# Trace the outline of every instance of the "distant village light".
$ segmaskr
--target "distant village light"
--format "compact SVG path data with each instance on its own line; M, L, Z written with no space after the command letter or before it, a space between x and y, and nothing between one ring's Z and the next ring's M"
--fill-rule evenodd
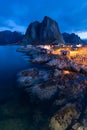
M75 45L78 47L82 47L82 44L77 44L79 45Z

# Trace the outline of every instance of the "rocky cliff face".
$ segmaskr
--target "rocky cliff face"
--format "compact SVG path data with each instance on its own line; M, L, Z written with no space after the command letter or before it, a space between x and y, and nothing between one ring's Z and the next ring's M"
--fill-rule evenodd
M64 33L62 34L65 42L66 43L78 44L83 43L83 42L78 35L74 34L75 33L70 34L66 33Z
M42 22L41 23L37 21L30 24L25 34L25 36L23 40L24 43L30 44L34 43L32 44L40 44L44 43L43 44L47 43L51 43L55 41L56 39L57 41L57 43L64 43L63 38L61 34L57 23L52 19L46 16L45 16Z

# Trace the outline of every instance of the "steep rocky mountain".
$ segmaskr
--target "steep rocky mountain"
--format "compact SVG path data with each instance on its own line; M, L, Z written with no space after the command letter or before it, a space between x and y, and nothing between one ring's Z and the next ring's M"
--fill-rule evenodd
M63 35L63 40L64 38L65 43L69 43L76 44L84 43L83 39L82 41L81 38L79 36L73 33L70 34L66 33L61 34Z
M13 32L7 30L5 31L0 31L0 45L3 45L15 43L21 40L22 40L23 36L21 33L15 31Z
M42 44L50 43L54 42L56 39L58 43L64 43L64 41L59 29L57 22L50 18L48 17L46 15L41 23L37 21L34 22L29 25L25 34L25 36L23 40L23 43L30 44L40 44L44 43Z

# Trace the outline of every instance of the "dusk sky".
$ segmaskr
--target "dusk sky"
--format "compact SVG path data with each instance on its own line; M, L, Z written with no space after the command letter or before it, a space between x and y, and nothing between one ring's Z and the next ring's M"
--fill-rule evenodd
M61 32L66 32L71 33L73 32L77 34L82 38L87 38L87 0L13 0L3 0L1 1L0 2L0 31L5 30L19 31L23 33L25 32L28 25L32 22L37 20L41 22L44 16L48 16L52 18L57 21L60 28Z

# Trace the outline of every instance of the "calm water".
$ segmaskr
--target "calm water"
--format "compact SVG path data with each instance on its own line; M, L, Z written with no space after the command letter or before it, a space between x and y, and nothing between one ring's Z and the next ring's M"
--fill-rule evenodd
M28 62L29 57L28 59L25 55L21 54L23 53L16 52L16 49L20 46L0 46L0 130L47 130L48 122L49 119L45 110L45 114L44 112L39 105L39 108L38 105L34 106L34 104L30 105L29 100L26 94L17 88L17 82L16 84L17 75L21 70L29 68L33 66L32 64Z
M14 90L15 91L16 80L16 76L18 72L24 69L29 67L30 66L28 62L26 62L26 58L23 56L22 56L23 54L16 52L16 48L17 50L18 46L0 46L0 101L10 98L11 94L11 92L12 94Z

